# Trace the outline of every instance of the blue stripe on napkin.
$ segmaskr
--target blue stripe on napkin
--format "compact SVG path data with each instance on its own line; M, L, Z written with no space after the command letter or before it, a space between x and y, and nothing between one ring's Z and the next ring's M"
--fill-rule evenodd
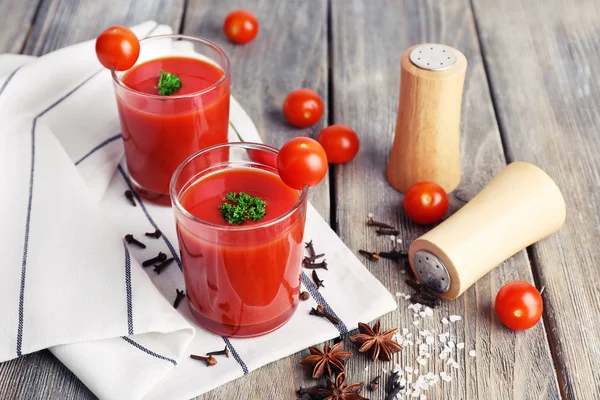
M128 330L129 335L134 335L133 323L132 300L132 295L131 272L131 267L130 254L127 248L123 242L125 253L125 278L126 288L127 308Z
M133 346L147 354L148 354L162 360L168 361L172 363L172 364L176 366L177 365L176 361L170 358L161 355L153 351L152 351L131 339L127 337L123 336L122 339Z
M118 139L120 139L122 135L120 133L118 134L110 137L106 139L94 147L88 152L78 160L75 163L76 166L93 154L107 145Z
M9 74L7 78L4 82L2 86L1 88L0 86L0 94L1 96L3 92L8 85L8 84L14 76L16 73L22 66L20 66L17 68Z
M339 324L335 325L338 330L342 336L348 335L348 331L347 327L341 319L337 315L333 309L329 305L325 299L322 295L318 290L316 286L306 274L302 271L302 281L304 285L307 289L315 301L319 304L327 308L328 312L340 320Z

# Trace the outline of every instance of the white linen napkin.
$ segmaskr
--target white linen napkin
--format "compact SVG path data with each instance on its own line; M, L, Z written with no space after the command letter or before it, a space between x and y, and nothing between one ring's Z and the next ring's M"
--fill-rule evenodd
M356 328L359 321L370 321L396 308L396 301L340 240L310 204L308 209L305 239L315 241L318 251L326 252L329 269L321 274L327 285L317 291L308 274L302 273L302 289L311 292L311 299L301 303L294 317L281 329L261 337L249 339L229 339L207 332L195 323L184 300L176 310L172 305L177 289L185 289L172 210L137 199L135 208L122 195L131 186L124 168L119 164L123 155L120 132L110 73L101 68L95 57L93 40L34 59L0 55L0 186L5 189L0 215L0 250L3 255L0 284L0 362L48 347L100 399L187 399L217 387L266 364ZM230 128L230 140L261 141L253 122L232 97L230 119L237 132ZM143 269L140 263L161 251L175 258L176 262L158 275L149 268ZM209 367L188 357L192 353L201 354L227 346L233 357L219 357L217 366ZM342 321L337 327L324 319L308 315L316 303L326 305ZM133 28L139 37L172 32L168 27L149 21ZM125 245L122 237L132 232L148 246L144 250ZM142 234L158 228L164 233L161 239L148 239Z

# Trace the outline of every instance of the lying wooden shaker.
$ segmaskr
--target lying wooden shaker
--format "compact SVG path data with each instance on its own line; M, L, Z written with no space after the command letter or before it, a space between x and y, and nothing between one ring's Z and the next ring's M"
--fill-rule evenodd
M397 122L394 140L386 172L387 181L398 191L405 192L416 182L431 181L437 183L447 192L453 191L460 182L460 164L459 137L462 96L467 63L465 56L459 51L451 47L438 44L422 44L407 49L403 54L401 60L401 83Z
M434 293L441 298L448 300L455 299L478 280L505 260L535 242L557 231L564 223L566 215L565 203L562 194L553 180L539 168L523 161L510 164L493 179L481 192L447 220L413 242L409 249L409 259L414 275Z

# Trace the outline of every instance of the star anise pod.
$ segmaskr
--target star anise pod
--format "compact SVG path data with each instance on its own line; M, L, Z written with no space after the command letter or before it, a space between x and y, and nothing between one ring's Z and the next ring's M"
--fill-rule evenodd
M372 328L368 325L363 323L359 323L359 329L360 333L349 338L351 341L361 346L359 349L360 352L369 352L373 361L374 360L378 359L385 361L391 361L393 353L399 352L403 348L392 338L397 329L397 328L390 329L382 333L380 321L379 319Z
M309 366L313 369L312 377L316 379L320 378L325 372L328 377L333 377L333 372L344 372L345 368L344 364L353 354L349 352L344 352L344 343L342 342L335 344L331 349L327 341L322 350L315 346L309 347L310 355L300 362L302 365Z
M319 396L319 398L324 397L324 400L368 400L360 395L363 389L364 383L356 383L349 385L347 384L344 373L339 373L334 381L329 381L327 384L327 388L323 389L316 389L309 392L311 394Z

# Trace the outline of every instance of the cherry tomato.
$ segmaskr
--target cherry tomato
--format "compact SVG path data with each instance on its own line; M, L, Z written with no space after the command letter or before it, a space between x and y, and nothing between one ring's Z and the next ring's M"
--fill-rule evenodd
M288 94L283 104L283 112L285 117L291 125L300 128L304 128L315 124L322 116L324 107L323 102L318 93L310 89L303 88L292 91Z
M432 224L440 220L446 214L448 207L448 200L446 192L438 185L432 182L419 182L410 187L405 194L403 205L406 213L411 220L419 224Z
M306 137L297 137L290 140L282 146L279 152L277 160L278 173L282 180L290 187L297 190L301 190L306 186L313 187L320 183L325 176L328 168L327 157L324 149L316 140Z
M348 126L341 124L336 124L323 129L316 140L323 146L327 155L328 162L332 164L337 164L349 162L355 157L359 150L360 142L357 134Z
M113 67L118 71L123 71L132 67L137 60L140 52L140 43L134 32L126 27L120 26L111 26L102 32L97 38L95 47L97 58L104 67L109 69Z
M514 281L503 286L497 294L495 302L495 310L500 320L509 328L515 330L525 330L531 328L540 320L543 310L543 300L538 290L532 285L526 282L520 281Z
M257 36L259 29L259 23L256 17L251 12L242 9L238 9L228 14L224 21L224 25L223 27L225 35L233 42L239 44L244 44L250 42Z

